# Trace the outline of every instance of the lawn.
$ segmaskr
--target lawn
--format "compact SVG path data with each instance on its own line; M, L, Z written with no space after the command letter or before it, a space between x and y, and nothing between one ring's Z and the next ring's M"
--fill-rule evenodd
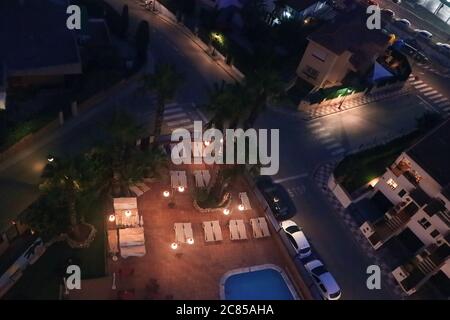
M334 174L336 181L339 183L350 193L365 185L373 179L383 174L388 166L393 163L398 156L406 149L415 143L420 138L421 134L418 130L394 140L386 144L348 156L339 163L335 169Z
M39 260L34 265L29 267L19 281L7 294L3 299L22 299L45 300L54 300L59 298L59 286L63 277L65 272L64 267L67 263L67 259L71 258L74 262L80 266L81 270L82 279L86 279L100 277L105 275L106 254L105 247L105 235L103 207L100 203L91 210L90 214L86 217L86 221L94 225L97 230L97 234L95 239L88 249L72 249L64 242L60 242L53 244Z

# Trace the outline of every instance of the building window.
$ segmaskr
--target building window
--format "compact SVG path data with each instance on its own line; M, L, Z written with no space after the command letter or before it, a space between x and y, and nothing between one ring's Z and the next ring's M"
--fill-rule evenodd
M317 79L318 75L319 75L319 71L309 66L305 66L303 73L310 78L315 79L313 80Z
M319 60L323 62L325 62L326 58L327 58L327 54L324 52L318 51L314 51L312 54L312 56Z
M431 226L431 223L425 218L421 218L423 219L418 220L418 222L425 230Z
M399 197L403 197L406 193L407 192L403 189L398 193Z
M391 178L390 177L387 181L387 183L393 191L394 190L398 187L398 184Z
M434 230L429 234L434 238L435 238L439 236L440 235L439 231L435 229L436 230Z

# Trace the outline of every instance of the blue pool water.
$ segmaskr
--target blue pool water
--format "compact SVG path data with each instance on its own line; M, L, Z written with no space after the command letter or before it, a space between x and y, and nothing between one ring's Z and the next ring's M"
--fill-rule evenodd
M241 273L233 275L226 279L224 286L225 292L225 299L228 300L295 300L287 285L280 273L273 269L265 269L257 271Z

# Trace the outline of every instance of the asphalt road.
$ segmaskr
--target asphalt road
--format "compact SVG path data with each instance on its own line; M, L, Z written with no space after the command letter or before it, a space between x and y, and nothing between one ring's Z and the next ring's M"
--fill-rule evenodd
M312 180L313 171L319 163L339 158L344 153L363 144L373 142L373 138L381 138L398 134L412 126L415 115L421 113L424 107L413 97L403 97L394 100L355 109L310 122L303 122L295 113L269 110L259 119L258 126L265 128L280 128L281 141L280 146L280 172L275 178L281 180L286 189L291 190L292 199L298 210L294 220L303 226L315 249L322 258L343 289L343 299L369 299L394 298L388 290L370 291L366 288L366 269L370 262L333 211L326 199ZM2 216L0 222L5 222L32 202L37 193L37 184L48 154L74 152L87 147L100 134L99 125L111 111L111 105L115 105L117 101L126 101L135 89L132 83L127 89L112 95L102 105L68 124L55 135L49 136L46 140L21 154L0 165L0 200ZM138 7L134 1L106 0L120 9L125 2L129 5L132 28L142 19L147 19L151 28L151 50L156 60L174 63L184 75L186 80L184 85L178 94L177 101L201 103L207 96L206 88L215 82L223 80L231 81L230 76L214 62L197 46L174 26L160 20ZM135 112L144 112L153 109L151 99L137 104Z

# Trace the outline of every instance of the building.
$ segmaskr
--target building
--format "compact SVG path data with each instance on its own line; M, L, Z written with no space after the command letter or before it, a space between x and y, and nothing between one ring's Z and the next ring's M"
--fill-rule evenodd
M68 16L66 12L68 0L5 0L0 2L0 42L4 44L0 53L0 59L2 63L5 82L4 87L8 90L33 86L50 86L64 84L66 79L71 76L81 74L82 70L80 55L74 32L66 28L66 20Z
M407 294L413 294L434 275L441 272L446 276L447 282L450 277L450 170L449 162L450 156L450 121L446 121L413 146L401 154L379 179L369 197L384 204L385 212L382 217L373 222L367 221L361 225L360 229L374 249L378 249L391 239L405 231L409 232L419 244L413 252L413 257L391 272Z
M380 30L369 30L366 26L367 16L365 12L365 8L359 7L350 12L341 14L308 37L308 45L297 69L297 76L314 86L315 91L321 88L328 88L342 85L346 77L352 73L358 76L364 76L370 71L378 57L383 54L392 42L392 36Z
M285 10L281 14L282 18L295 19L302 20L308 17L314 16L324 11L331 10L331 6L327 2L326 0L285 0Z

